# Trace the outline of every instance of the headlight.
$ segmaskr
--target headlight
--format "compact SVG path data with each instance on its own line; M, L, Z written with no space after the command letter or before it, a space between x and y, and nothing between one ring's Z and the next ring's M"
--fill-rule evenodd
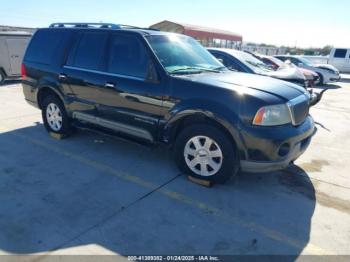
M254 125L267 126L271 126L287 124L292 122L292 121L289 109L287 105L285 104L278 104L280 105L276 105L266 106L259 109L254 118L253 123Z

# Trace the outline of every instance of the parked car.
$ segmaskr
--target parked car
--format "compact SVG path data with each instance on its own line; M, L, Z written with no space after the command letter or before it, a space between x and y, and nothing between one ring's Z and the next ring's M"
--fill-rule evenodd
M228 68L235 71L261 75L267 76L290 82L305 87L307 87L308 82L306 80L303 74L295 68L288 67L284 67L279 70L274 70L265 64L260 60L249 53L232 49L214 48L207 49Z
M42 110L43 124L49 132L66 136L70 134L74 125L90 124L151 143L165 143L172 146L176 162L181 171L194 177L215 182L224 182L239 171L262 172L283 169L300 156L308 147L315 129L313 120L309 113L309 94L302 88L293 84L268 77L232 72L225 67L194 39L183 35L110 24L54 24L49 28L39 29L35 34L26 52L22 67L23 89L26 101Z
M286 63L282 61L275 57L271 56L261 55L257 55L257 57L267 65L275 70L276 70L287 67L296 67L294 64L290 63ZM303 68L297 67L298 70L302 73L307 81L307 86L309 87L313 87L313 86L318 84L319 82L319 77L317 73L313 71Z
M300 56L282 55L277 55L275 57L285 62L289 61L293 64L299 67L311 70L315 72L319 75L320 81L319 79L319 84L327 84L327 83L339 81L341 78L340 74L338 69L331 65L325 64L314 64L308 60Z
M332 65L344 73L350 73L350 48L333 48L330 53L328 60L328 64Z
M6 79L15 79L20 77L20 71L21 65L25 51L31 37L31 33L21 32L13 32L5 31L0 33L0 85L3 84Z

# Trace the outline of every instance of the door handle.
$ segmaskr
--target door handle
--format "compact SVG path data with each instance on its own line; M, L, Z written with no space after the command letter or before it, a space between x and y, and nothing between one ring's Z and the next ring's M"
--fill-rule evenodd
M111 83L106 83L105 86L105 88L114 89L115 88L115 84Z
M66 80L67 79L67 75L65 74L59 74L58 78L60 79L58 80Z

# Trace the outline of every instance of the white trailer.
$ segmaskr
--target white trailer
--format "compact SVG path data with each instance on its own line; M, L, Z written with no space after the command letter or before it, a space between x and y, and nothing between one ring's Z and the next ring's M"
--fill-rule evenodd
M21 73L21 65L26 48L29 42L32 35L26 32L14 32L4 31L0 33L0 84L3 84L6 79L15 79L19 77Z

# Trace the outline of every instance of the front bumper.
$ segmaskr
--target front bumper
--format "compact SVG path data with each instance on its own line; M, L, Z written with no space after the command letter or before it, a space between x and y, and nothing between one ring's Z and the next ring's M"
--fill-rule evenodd
M253 141L246 142L248 149L248 159L240 161L241 170L245 172L269 172L283 169L287 167L301 155L305 152L308 147L315 132L314 121L310 115L304 122L304 123L297 127L275 127L276 130L271 131L271 127L266 133L254 138ZM244 136L246 141L256 134L246 134ZM288 150L280 150L288 145ZM264 132L262 129L260 132Z
M339 75L335 76L334 76L330 78L330 81L335 82L340 81L341 80L341 76Z

